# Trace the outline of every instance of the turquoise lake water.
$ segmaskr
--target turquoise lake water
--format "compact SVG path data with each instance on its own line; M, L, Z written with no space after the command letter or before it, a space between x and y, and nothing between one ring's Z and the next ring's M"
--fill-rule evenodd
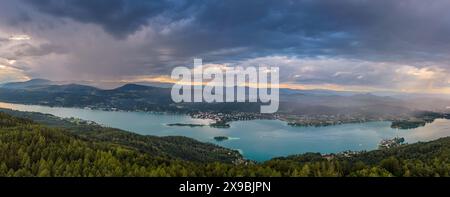
M407 130L399 130L390 128L390 122L383 121L379 122L370 122L358 124L347 124L324 127L291 127L285 122L277 120L257 120L232 122L230 128L223 129L206 127L177 127L165 125L171 123L184 123L207 124L209 120L194 119L185 115L138 112L104 111L74 108L50 107L43 106L0 103L0 107L18 110L46 113L61 117L74 117L94 121L102 125L121 129L145 135L166 136L187 136L205 142L217 144L221 146L239 150L246 158L259 161L263 161L275 157L310 152L333 153L349 150L371 150L376 149L379 142L383 139L397 137L404 137L407 143L411 143L419 141L427 141L443 137L450 136L450 120L438 119L423 127ZM219 142L214 140L214 136L229 136L230 140Z

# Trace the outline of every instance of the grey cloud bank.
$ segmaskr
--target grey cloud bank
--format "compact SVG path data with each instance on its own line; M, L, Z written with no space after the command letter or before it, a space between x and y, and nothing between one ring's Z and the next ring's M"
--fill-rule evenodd
M333 1L322 0L276 1L255 0L245 1L230 0L224 1L191 1L97 0L93 1L73 0L60 1L54 0L33 1L29 0L1 0L0 17L0 58L17 59L17 65L4 65L24 68L19 74L30 77L43 77L53 79L110 80L137 75L159 76L169 74L174 67L190 65L193 58L198 57L209 63L233 66L252 63L269 64L280 67L280 79L281 83L350 86L363 86L383 89L410 90L441 89L445 91L449 89L450 15L450 2L442 0L428 2L419 0L397 1L382 0L376 1L353 0ZM30 35L33 39L26 41L10 41L8 37L16 34Z

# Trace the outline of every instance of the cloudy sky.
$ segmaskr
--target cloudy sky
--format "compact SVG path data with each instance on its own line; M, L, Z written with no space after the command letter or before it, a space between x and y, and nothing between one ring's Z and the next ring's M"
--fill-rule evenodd
M250 66L267 65L280 67L282 87L305 89L319 88L341 90L422 92L450 94L450 1L444 0L425 1L421 0L285 0L225 0L164 0L158 1L130 0L0 0L0 82L19 81L35 78L44 78L60 81L73 81L90 83L105 87L127 82L170 82L169 74L175 66L192 66L193 58L202 58L205 64L230 66Z

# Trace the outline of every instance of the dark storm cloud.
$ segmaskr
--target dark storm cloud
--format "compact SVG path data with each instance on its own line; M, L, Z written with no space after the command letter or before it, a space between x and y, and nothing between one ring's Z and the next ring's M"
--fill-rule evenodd
M436 58L437 54L445 54L449 52L450 40L450 14L448 10L450 2L446 1L435 1L431 2L419 1L393 1L387 0L367 1L363 0L323 1L299 0L299 1L207 1L205 6L197 15L195 28L210 31L208 35L216 37L214 39L202 38L208 40L212 40L220 46L228 44L235 46L250 46L270 54L277 53L302 56L328 55L333 56L341 55L374 60L390 60L405 57L419 59Z
M148 19L162 13L171 7L171 3L167 1L125 0L63 0L65 1L57 0L23 0L34 6L40 11L50 14L57 17L67 17L82 22L97 24L101 26L107 31L116 36L121 37L134 32L139 29L142 25L146 24Z
M277 54L301 56L316 56L321 55L338 56L346 56L376 60L392 60L406 57L415 59L440 58L439 54L448 53L450 40L449 1L439 1L427 2L418 0L404 1L379 0L375 1L359 0L314 0L283 1L267 0L229 0L187 1L190 3L181 3L184 1L104 0L89 1L81 0L45 0L41 1L25 0L41 11L59 17L67 17L82 22L98 24L111 34L120 37L132 34L147 24L150 19L159 18L162 26L187 18L193 19L190 25L174 30L169 34L160 37L157 41L160 45L176 46L177 56L188 56L204 54L211 51L245 47L249 50L245 54L239 53L242 58ZM229 59L227 56L217 57L211 56L212 60Z

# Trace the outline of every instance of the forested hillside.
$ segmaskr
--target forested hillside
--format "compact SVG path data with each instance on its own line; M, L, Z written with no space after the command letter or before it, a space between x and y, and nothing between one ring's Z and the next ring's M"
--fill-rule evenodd
M44 126L27 119L17 118L0 112L0 176L233 176L373 176L449 176L450 168L450 138L444 138L430 142L407 145L387 150L372 151L349 157L337 156L331 159L326 159L317 153L312 153L275 159L262 163L243 162L234 164L220 161L202 161L177 158L170 155L160 154L153 154L144 148L140 149L133 145L125 145L127 141L131 144L137 143L135 138L118 135L104 138L93 135L81 135L65 129ZM178 150L180 154L188 150L188 145L185 149ZM160 146L160 151L164 152L167 146ZM142 146L150 142L142 141Z
M104 127L97 124L90 124L86 122L63 119L49 114L45 114L34 112L24 112L6 109L0 109L0 111L16 117L20 117L32 120L38 123L54 128L62 128L79 137L87 140L112 143L132 148L149 154L155 156L167 157L167 158L191 161L200 162L210 162L237 163L244 162L241 155L237 151L221 147L213 144L200 142L190 138L179 136L160 137L145 135L141 135L114 128Z

